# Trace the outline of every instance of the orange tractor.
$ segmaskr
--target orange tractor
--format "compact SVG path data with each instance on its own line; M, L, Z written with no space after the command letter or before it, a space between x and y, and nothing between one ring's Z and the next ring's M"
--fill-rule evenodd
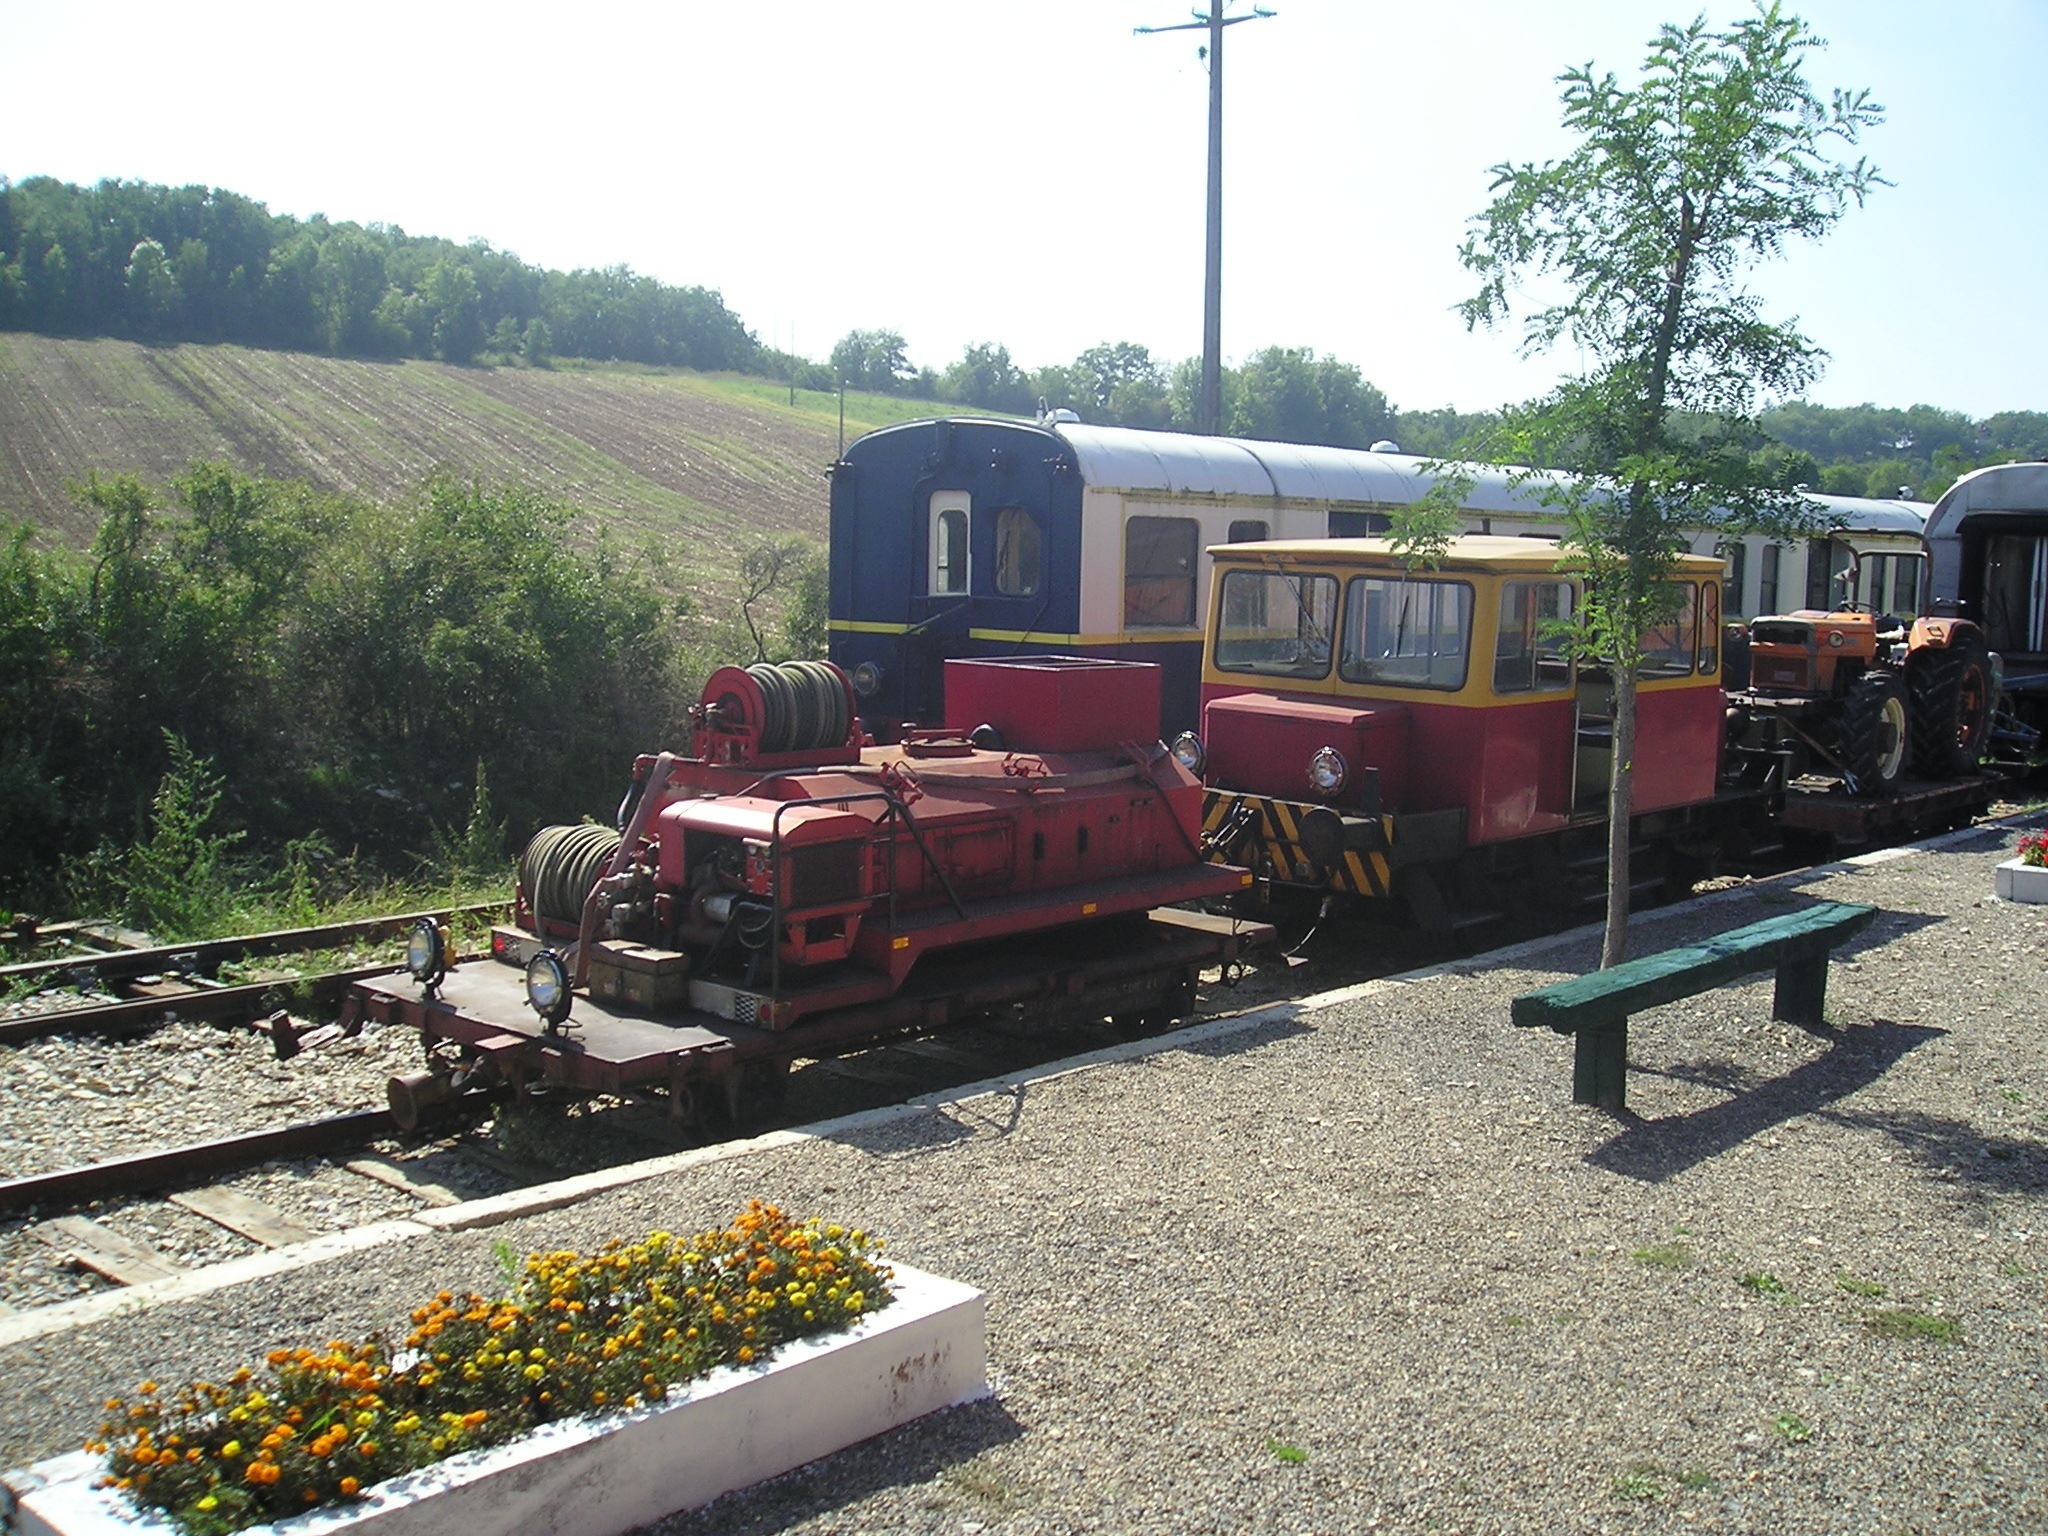
M1966 620L1932 617L1907 620L1846 605L1834 611L1806 610L1751 619L1745 642L1729 646L1730 754L1742 777L1757 778L1777 770L1781 784L1809 774L1836 775L1851 795L1874 796L1894 793L1909 770L1917 779L1938 780L1976 774L1992 712L1995 664L1979 626Z

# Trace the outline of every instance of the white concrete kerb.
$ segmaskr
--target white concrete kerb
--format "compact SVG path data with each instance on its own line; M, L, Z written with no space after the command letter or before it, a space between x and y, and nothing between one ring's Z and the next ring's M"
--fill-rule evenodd
M892 1303L834 1336L793 1342L764 1364L720 1369L661 1404L617 1414L547 1425L512 1444L458 1456L376 1486L358 1503L319 1509L251 1532L311 1536L614 1536L782 1473L938 1410L988 1397L984 1295L964 1285L898 1264ZM138 1511L122 1494L93 1486L105 1472L100 1457L74 1452L5 1477L0 1515L12 1495L12 1528L22 1536L175 1536L175 1528L159 1511Z
M1032 1084L1194 1046L1344 1005L1392 989L1517 962L1601 935L1603 924L1596 922L1473 956L1213 1018L1178 1030L1048 1063L1026 1072L985 1079L891 1105L746 1139L658 1157L442 1208L193 1271L164 1280L0 1317L0 1348L306 1267L389 1242L483 1227L571 1206L602 1194L688 1169L888 1126L993 1096L1015 1097ZM1632 917L1632 931L1740 900L1759 889L1909 858L1994 832L2048 824L2048 812L2034 809L1906 845L1884 848L1693 898Z

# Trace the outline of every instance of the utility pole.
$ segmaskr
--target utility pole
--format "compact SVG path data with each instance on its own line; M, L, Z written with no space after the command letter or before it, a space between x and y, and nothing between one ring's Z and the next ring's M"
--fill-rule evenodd
M1208 12L1195 11L1195 21L1171 26L1134 28L1138 35L1205 29L1210 35L1205 51L1209 70L1206 257L1204 307L1204 335L1201 392L1197 412L1197 432L1216 436L1221 430L1221 404L1220 307L1221 291L1223 36L1227 26L1273 16L1275 12L1255 4L1249 14L1225 16L1228 0L1211 0Z

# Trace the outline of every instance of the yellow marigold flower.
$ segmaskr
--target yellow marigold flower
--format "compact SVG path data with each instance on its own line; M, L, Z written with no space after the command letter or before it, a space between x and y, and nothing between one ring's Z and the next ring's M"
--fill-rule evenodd
M444 1437L436 1436L430 1440L430 1448L436 1452L441 1452L445 1450L447 1446L447 1442Z
M201 1511L210 1511L218 1507L218 1498L210 1494L196 1501L194 1507Z
M743 1363L750 1362L754 1357L754 1352L750 1346L742 1345L736 1352L738 1360Z
M530 1364L524 1368L522 1373L527 1379L538 1381L544 1374L544 1368L537 1364Z
M239 1439L232 1439L221 1447L219 1454L221 1458L228 1459L239 1457L243 1451Z

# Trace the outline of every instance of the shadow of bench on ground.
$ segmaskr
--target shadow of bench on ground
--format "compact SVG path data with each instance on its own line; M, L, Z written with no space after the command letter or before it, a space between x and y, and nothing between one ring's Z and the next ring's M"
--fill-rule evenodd
M1835 1034L1827 1051L1789 1073L1763 1083L1724 1102L1676 1116L1647 1120L1623 1114L1630 1122L1625 1130L1586 1156L1592 1166L1647 1182L1660 1182L1734 1148L1753 1137L1796 1116L1826 1109L1877 1081L1909 1052L1947 1031L1880 1019ZM1661 1072L1637 1066L1639 1072L1725 1086L1725 1079L1678 1069Z

